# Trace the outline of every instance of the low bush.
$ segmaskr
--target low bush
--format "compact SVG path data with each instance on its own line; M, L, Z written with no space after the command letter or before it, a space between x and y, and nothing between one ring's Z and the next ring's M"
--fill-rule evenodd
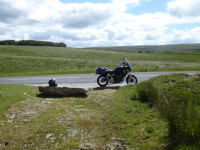
M156 98L157 100L158 95L158 91L157 90L153 85L151 82L152 81L145 81L137 85L137 90L139 98L142 102L148 102L151 104L155 103L153 102Z

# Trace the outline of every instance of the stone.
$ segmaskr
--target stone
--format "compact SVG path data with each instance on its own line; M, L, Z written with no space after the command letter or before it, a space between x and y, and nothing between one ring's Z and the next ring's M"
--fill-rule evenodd
M94 150L94 148L92 144L88 143L84 144L79 145L79 150Z
M124 139L121 139L113 138L111 142L112 143L107 144L107 149L112 150L131 150L128 145L124 144L126 143Z
M46 138L50 138L50 139L54 137L54 135L50 133L46 135Z
M79 96L86 95L87 91L86 89L80 88L76 88L62 87L46 86L39 86L38 88L40 93L41 92L43 95L52 96L66 97L69 96Z

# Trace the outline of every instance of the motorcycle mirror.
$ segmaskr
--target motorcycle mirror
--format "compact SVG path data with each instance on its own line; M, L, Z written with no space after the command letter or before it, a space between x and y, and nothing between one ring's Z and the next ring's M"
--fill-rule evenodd
M120 60L119 62L120 66L122 64Z

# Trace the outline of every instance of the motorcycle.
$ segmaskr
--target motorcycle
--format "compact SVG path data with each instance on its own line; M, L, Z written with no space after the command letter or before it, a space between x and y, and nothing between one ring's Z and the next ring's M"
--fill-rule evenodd
M132 69L130 62L125 58L124 57L122 64L120 61L120 66L116 67L114 70L110 70L106 68L102 67L97 68L96 70L96 74L100 75L99 76L97 79L98 86L105 87L108 83L115 84L123 83L125 78L126 79L126 83L129 84L136 84L137 82L137 77L132 74L129 73L133 70Z

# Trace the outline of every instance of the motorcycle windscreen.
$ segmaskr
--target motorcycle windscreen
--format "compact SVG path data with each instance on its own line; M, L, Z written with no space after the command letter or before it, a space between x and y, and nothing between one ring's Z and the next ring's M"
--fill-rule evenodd
M132 71L132 69L131 65L127 58L126 57L125 60Z

